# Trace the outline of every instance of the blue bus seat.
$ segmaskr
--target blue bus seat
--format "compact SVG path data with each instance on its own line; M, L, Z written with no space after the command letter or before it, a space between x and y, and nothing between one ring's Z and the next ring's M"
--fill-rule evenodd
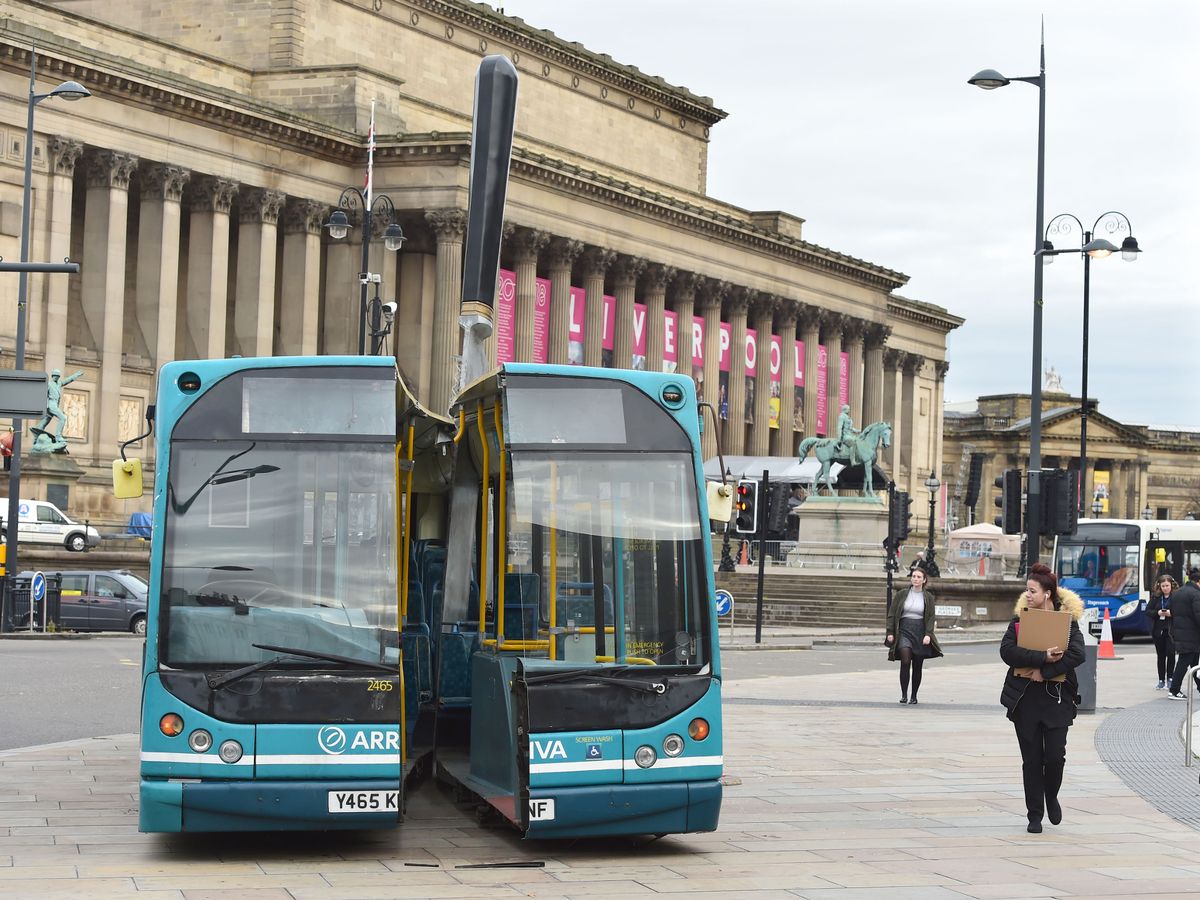
M471 691L471 677L470 664L471 656L478 646L478 632L463 632L456 625L441 634L441 649L439 663L439 705L443 707L466 707L470 705Z
M507 573L504 577L505 600L504 609L504 636L506 640L531 640L537 638L540 604L540 578L534 573Z
M411 579L408 584L408 608L406 620L404 624L404 631L419 631L429 636L430 630L424 600L424 594L420 583Z
M563 624L567 621L573 621L576 626L592 626L596 625L593 597L593 582L563 582L558 585L558 597L563 612L556 618ZM613 596L610 588L606 583L603 588L603 597L605 624L612 625L614 620Z
M428 634L406 631L401 636L403 650L406 712L409 717L415 716L420 704L432 699L432 673L430 640Z

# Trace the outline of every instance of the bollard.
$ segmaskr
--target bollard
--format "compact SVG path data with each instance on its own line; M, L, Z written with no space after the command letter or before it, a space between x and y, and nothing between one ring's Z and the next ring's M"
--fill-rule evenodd
M1084 644L1085 658L1083 663L1077 667L1075 671L1079 686L1080 701L1078 709L1083 711L1094 712L1096 708L1097 698L1097 664L1099 648L1097 644Z

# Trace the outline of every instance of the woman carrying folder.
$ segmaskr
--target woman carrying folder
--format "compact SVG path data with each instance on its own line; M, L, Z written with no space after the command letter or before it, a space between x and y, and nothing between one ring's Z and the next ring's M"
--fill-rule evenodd
M1029 833L1041 833L1043 812L1055 826L1061 822L1063 812L1057 798L1064 772L1067 731L1075 718L1079 684L1074 669L1084 661L1083 637L1078 624L1084 612L1083 603L1074 592L1059 587L1055 574L1041 563L1031 566L1025 592L1018 599L1014 617L1001 641L1000 656L1009 667L1000 700L1014 725L1023 760L1022 769ZM1068 639L1065 647L1053 646L1045 650L1034 650L1019 646L1020 616L1027 609L1064 611L1070 613Z

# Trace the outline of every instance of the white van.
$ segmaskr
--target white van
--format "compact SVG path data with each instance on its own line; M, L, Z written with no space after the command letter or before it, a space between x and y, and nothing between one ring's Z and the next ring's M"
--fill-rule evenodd
M73 521L53 504L44 501L21 499L18 506L19 520L19 538L22 543L38 543L61 544L69 550L78 552L100 545L100 534L96 529ZM0 513L3 517L4 533L7 536L8 508L10 504L6 499L0 497Z

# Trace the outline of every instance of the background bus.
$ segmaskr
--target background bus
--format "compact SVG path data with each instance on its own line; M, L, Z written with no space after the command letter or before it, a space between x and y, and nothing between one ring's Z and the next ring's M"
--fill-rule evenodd
M1092 634L1099 634L1105 609L1109 610L1114 641L1129 635L1148 635L1149 627L1144 611L1155 581L1160 574L1171 574L1181 585L1189 568L1200 567L1200 521L1176 520L1097 519L1079 521L1075 533L1057 538L1054 556L1054 567L1062 585L1077 592L1084 601Z

